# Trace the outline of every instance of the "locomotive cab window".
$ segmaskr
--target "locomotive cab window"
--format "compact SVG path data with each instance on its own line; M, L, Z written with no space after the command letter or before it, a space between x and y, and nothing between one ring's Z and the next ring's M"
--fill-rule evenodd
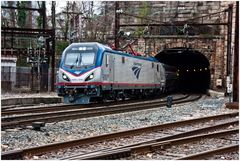
M107 68L109 65L109 55L107 53L105 58L106 58L105 62L106 61L105 63Z
M66 53L64 63L64 65L71 68L71 69L76 68L87 68L93 66L95 64L96 56L97 51L92 47L82 47L76 46L67 50Z
M152 63L152 68L154 68L154 63Z
M159 73L159 65L157 63L157 70Z

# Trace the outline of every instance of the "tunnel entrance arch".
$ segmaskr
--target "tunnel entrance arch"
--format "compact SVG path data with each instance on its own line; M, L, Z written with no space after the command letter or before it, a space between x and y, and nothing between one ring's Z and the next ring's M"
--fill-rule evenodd
M188 92L206 92L206 90L210 88L210 64L208 59L200 52L191 48L178 47L174 48L161 50L155 57L157 59L162 63L177 67L178 82L178 86L177 89L181 91Z

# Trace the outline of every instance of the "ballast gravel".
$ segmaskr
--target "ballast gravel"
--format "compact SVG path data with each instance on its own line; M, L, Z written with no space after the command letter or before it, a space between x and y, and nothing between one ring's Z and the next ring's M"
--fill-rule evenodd
M234 134L226 137L213 138L209 138L203 139L200 141L194 141L190 143L183 144L171 146L169 148L165 149L157 149L146 154L147 153L136 153L130 157L124 159L136 160L153 159L161 160L172 159L176 160L178 158L193 154L195 154L201 152L215 149L219 148L233 144L238 144L238 141L234 141L231 139L235 139L239 138L239 135ZM210 157L208 156L207 155L205 159L215 160L217 158L221 160L225 159L234 160L239 157L237 155L231 156L226 155L228 154L223 154Z
M225 98L213 98L205 96L199 100L194 102L177 105L173 105L173 108L157 108L146 110L123 113L119 114L115 114L97 117L87 118L74 120L64 121L52 123L48 123L43 127L41 131L36 131L29 129L24 129L20 130L16 129L13 130L1 131L1 142L2 152L11 150L15 150L53 143L67 141L93 136L125 130L143 127L170 122L202 117L232 112L237 111L237 110L228 109L224 107L224 103L228 100Z

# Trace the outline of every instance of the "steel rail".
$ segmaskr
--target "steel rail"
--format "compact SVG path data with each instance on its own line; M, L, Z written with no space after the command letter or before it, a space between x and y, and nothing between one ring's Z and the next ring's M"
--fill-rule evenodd
M151 140L138 143L125 146L123 146L119 148L109 149L105 149L92 152L84 154L81 155L81 157L85 156L89 156L94 154L96 153L109 151L123 149L129 148L140 147L143 145L149 144L153 144L152 147L152 148L157 147L159 146L158 143L156 145L156 142L163 142L163 141L167 141L166 143L170 143L166 140L171 140L176 141L173 139L175 139L179 142L175 142L175 144L180 143L182 143L180 139L179 141L178 138L185 138L189 137L189 141L190 139L190 137L188 136L194 135L205 132L210 132L208 131L215 130L221 128L227 127L234 124L238 124L240 122L237 120L233 121L232 121L225 123L219 124L212 126L205 127L197 129L190 131L185 132L178 134L173 135L160 138L156 139L151 139ZM78 159L79 155L78 154L73 156L62 158L62 160L69 159ZM228 134L232 133L228 131L227 131ZM236 131L232 132L235 133ZM186 142L184 141L183 141L184 143ZM236 130L238 130L237 128ZM203 136L202 134L201 136ZM165 143L165 142L164 143L165 146ZM99 157L98 159L100 159ZM162 143L161 144L162 146Z
M210 156L212 156L218 154L223 154L231 152L238 152L239 150L239 144L233 144L235 145L231 145L219 148L212 150L206 151L191 155L175 159L178 160L197 160L204 159Z
M112 114L127 112L132 111L142 110L154 108L157 108L157 106L164 106L167 104L165 103L161 103L157 102L159 103L152 103L136 105L135 104L115 107L106 107L84 110L65 111L61 112L52 113L48 113L36 115L21 116L21 118L24 118L25 120L16 121L6 122L6 119L2 119L2 121L1 125L2 129L18 127L23 126L30 125L34 122L43 122L47 123L52 122L77 119L91 117L107 115ZM174 104L184 103L187 102L196 100L200 98L202 96L199 96L193 99L176 101ZM8 118L8 120L14 119L12 118ZM37 118L32 118L32 117L36 117Z
M193 136L177 137L173 139L157 140L155 141L157 142L147 143L142 143L142 145L137 145L125 146L118 148L110 149L105 150L82 155L66 158L63 159L73 160L77 160L75 159L82 160L89 160L108 159L117 159L128 156L127 157L131 156L132 153L143 152L153 151L156 149L165 149L170 147L174 145L182 144L200 140L208 138L213 138L220 137L233 134L239 133L239 129L237 128L235 129L227 130L223 130L218 132L214 132L209 134L202 134ZM189 158L183 158L184 159L194 159L196 158L190 158L194 156L189 156Z
M58 112L52 111L54 112L49 112L49 109L44 110L44 109L40 108L41 112L48 112L50 113L33 114L17 116L7 117L2 117L2 121L11 120L11 121L14 120L22 119L22 120L31 118L35 117L35 118L39 117L50 116L57 115L55 116L70 114L78 112L85 113L92 112L92 111L96 112L99 111L108 110L110 107L112 111L113 110L117 108L122 108L123 110L126 106L131 107L140 106L138 105L145 106L150 104L155 105L165 105L166 103L166 101L162 101L158 100L160 101L148 102L144 102L138 103L140 102L129 104L123 104L119 105L113 104L112 106L110 105L101 106L92 108L77 109L75 108L79 106L68 106L67 104L67 110L64 105L63 108L59 109L55 109L54 107L49 108L52 110L56 110ZM176 100L173 101L173 104L176 103L180 102L186 98L184 96L184 98ZM33 108L31 112L31 113L35 113L36 112ZM190 100L192 100L191 98ZM38 109L37 111L39 111ZM71 108L72 107L74 108ZM62 109L64 110L61 110Z
M146 101L150 101L146 99L146 100L141 101L137 100L129 100L121 102L109 102L102 104L97 104L79 105L71 105L73 104L67 105L69 104L63 105L59 105L47 107L28 108L24 109L11 109L2 111L1 114L2 116L9 115L23 114L30 113L37 113L46 112L57 111L73 109L80 108L85 108L89 109L90 107L94 107L94 109L100 107L104 106L117 105L123 105L128 103L132 103L141 104L145 102ZM190 95L185 95L185 96L178 98L174 99L173 101L184 99L188 98L189 96ZM161 96L160 98L162 98ZM151 98L150 100L152 100Z
M224 114L218 115L210 116L198 118L193 119L174 122L157 125L141 128L123 131L107 134L85 138L69 141L57 143L54 143L46 145L35 147L20 150L16 150L4 152L2 152L1 158L4 159L21 159L26 155L30 155L28 154L35 155L40 154L61 149L78 146L85 144L94 143L100 141L107 140L120 137L129 136L129 134L133 135L152 131L157 130L168 128L176 126L178 127L181 126L188 125L191 123L196 123L205 121L209 121L215 119L222 119L228 117L234 117L239 115L238 111L233 113ZM178 137L180 137L184 134L178 134Z

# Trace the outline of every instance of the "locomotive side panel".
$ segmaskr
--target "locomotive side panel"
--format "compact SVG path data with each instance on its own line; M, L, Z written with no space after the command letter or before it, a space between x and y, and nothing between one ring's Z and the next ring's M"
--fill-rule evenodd
M101 70L101 74L100 72L101 77L100 81L102 82L102 86L103 90L112 90L112 85L114 81L114 73L113 75L114 69L114 57L111 53L107 52L104 52L102 61Z
M135 58L130 56L120 55L108 52L105 52L102 61L102 65L101 80L103 83L103 89L107 90L110 89L139 89L154 88L153 84L159 84L160 82L160 73L156 71L158 70L153 70L153 68L152 63L156 64L160 64L158 63L144 60ZM156 77L156 80L153 78Z
M154 79L155 73L159 79L159 74L155 72L152 69L152 63L153 62L126 56L118 55L114 55L114 78L115 88L119 88L121 87L125 89L127 88L130 89L145 89L154 88L154 84L159 84L160 82L159 81L155 81Z

